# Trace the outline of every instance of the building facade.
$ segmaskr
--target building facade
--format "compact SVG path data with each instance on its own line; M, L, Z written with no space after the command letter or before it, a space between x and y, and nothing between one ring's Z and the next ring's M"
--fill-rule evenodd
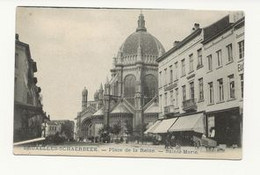
M57 134L58 132L58 134L61 133L61 123L59 123L52 121L48 121L45 125L44 123L46 129L45 131L45 135L46 137L51 136L53 136Z
M70 140L74 139L74 121L66 120L51 120L46 123L46 137L49 136L53 136L57 134L58 135L66 139Z
M159 103L161 123L165 126L168 121L167 128L164 127L164 134L168 133L181 134L185 137L185 135L196 135L196 133L203 134L216 140L218 144L237 145L241 145L242 134L243 84L244 44L244 16L240 14L235 17L231 15L225 17L205 28L200 28L199 24L195 24L191 34L182 40L176 42L173 48L157 59L159 63ZM154 128L155 133L162 133ZM175 118L175 120L169 120L169 118Z
M119 122L122 127L122 131L126 130L128 124L133 127L133 132L139 132L140 128L143 128L143 125L154 122L158 117L158 104L157 100L158 90L158 64L155 60L162 55L165 51L161 43L153 36L149 33L147 31L143 14L140 14L138 21L138 26L135 32L128 36L118 51L117 56L113 58L113 67L111 70L111 80L108 79L103 88L102 85L95 95L94 102L88 102L86 98L87 90L83 91L82 97L85 108L78 114L77 121L77 127L81 136L88 137L89 135L96 136L98 135L98 130L104 126L112 126ZM92 103L97 105L94 107L90 104ZM81 135L83 131L85 134Z
M207 127L207 134L209 137L210 129L215 128L215 133L214 137L217 142L221 143L225 143L228 145L241 145L242 135L242 127L243 105L244 73L243 69L244 65L244 18L240 19L236 21L232 21L230 16L228 16L218 23L225 23L221 21L227 20L226 21L226 26L224 30L212 36L208 35L212 30L210 26L204 30L205 36L203 43L205 59L207 66L205 67L206 71L205 82L205 93L207 97L206 105Z
M31 56L29 45L19 40L19 36L20 35L16 34L15 53L15 65L14 100L14 141L20 141L34 138L41 137L42 131L42 124L45 120L49 120L46 115L43 111L42 108L40 92L41 92L41 88L37 86L37 78L33 75L37 70L36 62L34 62Z

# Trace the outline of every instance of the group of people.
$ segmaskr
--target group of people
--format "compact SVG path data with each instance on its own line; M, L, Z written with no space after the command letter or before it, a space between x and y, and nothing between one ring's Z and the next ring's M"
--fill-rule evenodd
M179 145L177 143L176 141L176 137L173 135L167 135L165 139L165 149L172 148Z

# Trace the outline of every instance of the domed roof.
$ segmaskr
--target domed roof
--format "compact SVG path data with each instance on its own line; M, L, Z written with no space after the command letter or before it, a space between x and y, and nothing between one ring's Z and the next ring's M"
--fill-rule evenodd
M140 14L138 22L138 27L136 30L136 32L132 33L125 41L120 48L122 55L123 56L137 55L138 51L138 47L140 46L142 54L142 55L146 55L159 56L161 52L162 55L165 51L164 47L162 45L159 40L149 33L147 31L145 27L145 22L143 14Z

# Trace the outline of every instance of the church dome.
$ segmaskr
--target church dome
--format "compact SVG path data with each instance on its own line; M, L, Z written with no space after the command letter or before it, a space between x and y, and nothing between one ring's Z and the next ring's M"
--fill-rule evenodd
M143 14L140 14L138 22L138 26L136 30L136 32L132 33L124 42L120 48L119 52L121 52L121 56L123 57L130 56L134 56L138 55L138 48L141 48L141 54L145 56L145 55L158 57L158 56L162 55L165 51L164 47L162 45L159 40L154 37L154 36L147 32L147 30L145 26L145 22Z

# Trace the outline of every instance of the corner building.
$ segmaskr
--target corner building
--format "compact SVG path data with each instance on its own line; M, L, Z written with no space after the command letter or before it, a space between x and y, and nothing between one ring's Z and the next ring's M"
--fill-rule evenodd
M32 139L43 136L43 131L42 124L50 119L42 109L41 96L41 88L36 85L38 81L36 76L35 78L35 72L37 72L37 66L36 62L32 59L29 44L23 42L19 40L19 36L20 35L16 34L15 47L15 66L14 89L14 127L13 129L14 133L13 138L14 142L22 141Z
M216 140L218 144L235 145L241 146L242 130L243 92L243 73L244 51L244 17L240 14L233 14L225 17L205 28L200 28L199 24L195 24L191 34L181 41L176 41L174 47L156 60L159 62L159 98L160 118L152 130L149 127L148 133L163 134L173 134L182 136L182 142L186 138L192 138L192 135L203 134ZM167 127L162 130L159 122Z
M86 91L83 92L83 103L86 105L78 115L77 120L77 128L82 131L81 137L85 138L93 135L93 130L97 133L100 128L105 125L113 126L115 123L120 122L123 128L127 122L132 125L134 133L142 125L152 123L158 119L158 102L157 98L158 94L158 64L155 60L162 55L165 51L159 40L149 33L147 31L143 14L140 14L138 21L138 26L135 32L128 36L119 49L117 56L113 58L113 67L111 70L111 80L108 79L104 86L101 86L99 91L94 95L95 101L90 103L98 103L87 116L82 115L92 107L84 96ZM97 125L99 129L90 129ZM96 137L99 134L94 134Z

